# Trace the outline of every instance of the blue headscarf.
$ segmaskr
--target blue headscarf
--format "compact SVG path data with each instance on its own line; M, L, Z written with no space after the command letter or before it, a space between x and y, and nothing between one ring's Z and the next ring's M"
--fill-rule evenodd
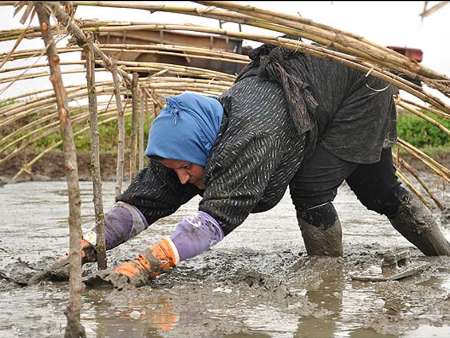
M223 108L218 100L202 95L190 92L186 92L179 95L166 98L166 105L154 121L149 132L148 145L145 153L148 157L154 155L168 159L183 160L195 164L205 166L211 149L214 144L219 131L223 115Z

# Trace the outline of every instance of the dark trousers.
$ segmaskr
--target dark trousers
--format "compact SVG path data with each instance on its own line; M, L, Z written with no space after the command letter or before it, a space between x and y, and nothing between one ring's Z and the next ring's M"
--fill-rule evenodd
M337 189L345 180L362 204L369 209L389 217L396 213L400 204L400 183L395 175L395 168L392 161L391 148L383 149L380 161L372 164L357 164L341 160L332 154L319 144L311 158L309 158L294 176L289 186L291 197L298 213L333 201L337 193Z

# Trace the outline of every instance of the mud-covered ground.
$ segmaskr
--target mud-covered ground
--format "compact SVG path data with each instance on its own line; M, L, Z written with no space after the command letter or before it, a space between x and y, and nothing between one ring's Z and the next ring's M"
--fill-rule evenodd
M207 253L180 265L169 274L162 276L151 285L131 291L88 290L83 293L82 323L90 337L450 337L450 258L426 258L397 233L385 218L363 208L347 187L342 186L335 203L343 225L345 255L341 259L307 258L293 208L287 194L277 207L265 213L253 215L233 233ZM0 188L0 337L62 337L65 325L64 311L68 292L67 283L45 282L31 287L21 287L8 279L26 277L31 271L49 262L51 258L64 252L68 244L66 183L52 182L30 182L7 185ZM383 254L390 250L409 248L412 255L411 264L430 263L424 272L404 280L372 283L352 281L351 275L380 265ZM182 207L176 214L159 221L136 238L109 252L110 262L116 263L134 255L163 236L170 235L180 217L193 213L197 206L197 199ZM91 182L81 182L85 230L93 218ZM112 206L114 183L104 183L104 208ZM438 194L449 205L450 191L442 191L440 184L435 186ZM449 221L437 214L446 235L450 239Z

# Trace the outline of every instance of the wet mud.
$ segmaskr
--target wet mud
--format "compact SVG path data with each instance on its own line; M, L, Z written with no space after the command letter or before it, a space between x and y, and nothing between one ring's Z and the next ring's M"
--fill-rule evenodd
M450 337L450 257L425 257L394 230L386 218L364 209L347 187L342 186L335 202L343 227L344 254L343 258L310 258L306 254L292 204L287 194L278 206L266 213L251 215L247 221L209 252L181 264L168 274L164 274L147 286L131 290L86 289L83 294L82 322L89 337L362 337ZM24 286L32 273L46 266L65 251L68 244L66 182L29 182L2 186L0 190L0 310L0 337L62 337L65 325L64 310L67 304L68 286L66 282L46 281L30 286ZM195 211L198 203L197 198L181 208L173 215L159 221L137 237L108 253L109 264L114 265L135 255L171 232L180 218ZM395 281L365 282L352 280L351 275L380 268L384 256L389 250L410 250L410 264L428 264L424 270L410 277ZM91 183L81 182L83 223L86 230L93 221ZM113 204L114 183L104 183L104 204L106 208ZM447 219L436 213L446 237L450 239L450 227ZM437 193L449 205L450 192L441 189L443 185L435 185ZM95 272L95 263L84 266L85 277Z

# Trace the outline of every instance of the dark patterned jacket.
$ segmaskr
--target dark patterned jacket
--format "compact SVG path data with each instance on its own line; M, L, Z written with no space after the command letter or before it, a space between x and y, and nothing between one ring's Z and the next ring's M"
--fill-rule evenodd
M205 169L205 179L206 189L202 192L190 184L182 185L175 173L154 160L150 160L149 166L140 172L119 199L135 206L143 213L149 224L172 213L198 193L203 195L198 209L206 212L221 223L225 236L243 222L251 212L259 212L267 210L276 205L283 196L290 181L302 162L305 137L299 135L287 111L283 93L277 84L263 80L257 77L249 77L237 83L219 98L224 107L224 116L218 136Z
M198 193L203 196L198 209L206 212L220 222L225 235L243 222L250 213L266 211L276 205L283 196L290 181L302 163L308 132L303 132L293 121L292 111L288 111L284 88L278 83L265 79L255 67L248 67L235 84L219 98L224 108L224 116L218 136L205 168L206 189L202 192L190 184L181 185L175 173L151 159L149 166L140 172L119 199L136 206L145 216L149 224L172 213ZM318 131L316 142L320 142L339 158L358 163L370 163L378 161L390 124L395 124L395 111L392 100L393 90L383 82L333 62L301 55L286 60L291 75L298 76L308 85L317 103L315 111L309 114Z

